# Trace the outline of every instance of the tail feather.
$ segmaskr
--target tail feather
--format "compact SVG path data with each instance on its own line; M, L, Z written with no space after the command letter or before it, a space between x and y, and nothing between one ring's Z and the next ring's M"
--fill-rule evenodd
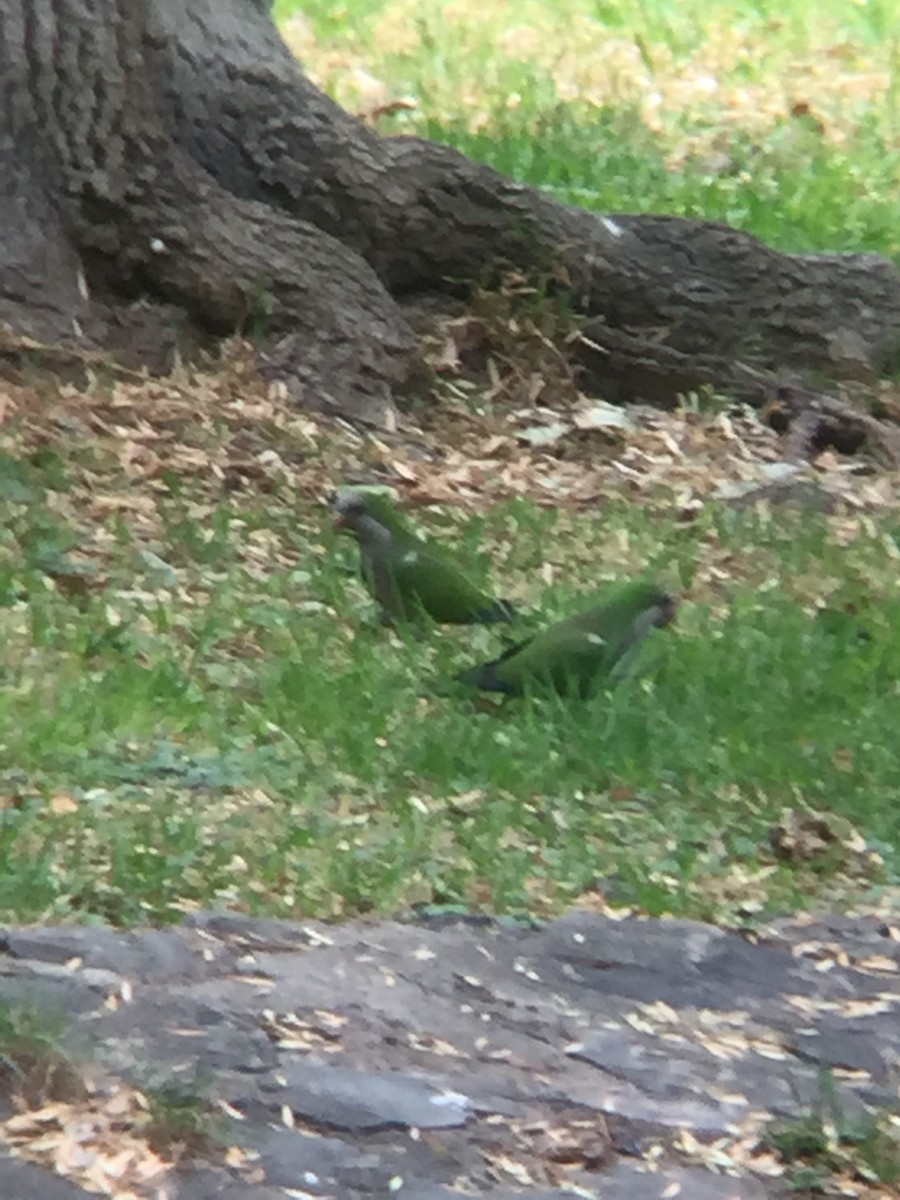
M514 621L517 616L515 608L508 600L500 599L470 611L467 617L467 623L476 624L488 624Z
M496 663L492 662L467 669L454 675L454 679L461 683L481 690L499 692L509 695L514 694L516 690L496 675L495 668Z
M518 653L521 649L532 641L534 637L528 637L510 645L498 656L494 659L459 672L453 677L457 681L483 690L500 692L509 695L518 694L518 688L502 679L497 673L496 668Z

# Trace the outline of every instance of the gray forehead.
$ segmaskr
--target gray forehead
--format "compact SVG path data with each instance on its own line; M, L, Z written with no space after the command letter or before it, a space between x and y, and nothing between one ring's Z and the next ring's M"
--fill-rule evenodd
M348 512L356 509L361 510L365 507L365 499L362 493L356 489L344 487L338 490L335 497L333 505L334 509L339 512Z

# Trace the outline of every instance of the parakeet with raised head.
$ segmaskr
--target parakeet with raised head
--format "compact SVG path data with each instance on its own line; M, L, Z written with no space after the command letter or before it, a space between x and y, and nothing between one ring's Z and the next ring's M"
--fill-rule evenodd
M508 601L495 599L475 585L437 548L418 537L385 495L353 488L341 488L337 494L333 508L335 528L350 532L359 543L362 580L380 606L384 621L411 621L424 613L435 622L450 624L490 623L513 620L516 612Z
M547 627L533 636L509 648L495 660L459 673L456 680L481 689L517 696L531 688L544 688L565 696L587 697L597 688L621 678L627 673L639 646L652 629L669 624L675 616L675 601L657 585L647 582L636 582L624 586L593 607Z

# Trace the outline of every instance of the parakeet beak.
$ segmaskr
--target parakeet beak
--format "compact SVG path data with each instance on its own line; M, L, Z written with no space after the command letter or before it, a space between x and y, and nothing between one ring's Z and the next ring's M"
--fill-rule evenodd
M667 626L674 620L677 609L677 602L670 596L666 596L665 600L658 606L658 614L655 624L661 628Z

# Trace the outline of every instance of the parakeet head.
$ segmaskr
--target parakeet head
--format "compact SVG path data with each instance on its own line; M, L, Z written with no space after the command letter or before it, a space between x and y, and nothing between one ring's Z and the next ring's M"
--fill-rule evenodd
M367 498L363 492L352 488L341 488L337 493L332 508L334 529L351 531L352 532L363 518L368 515Z
M412 531L405 520L395 509L390 493L385 490L377 490L360 487L343 487L338 490L333 505L333 523L336 530L348 532L361 539L370 540L387 536L404 538L412 535Z
M655 607L655 614L654 625L658 627L664 627L670 624L675 618L677 607L677 601L666 592L658 591L654 597Z

